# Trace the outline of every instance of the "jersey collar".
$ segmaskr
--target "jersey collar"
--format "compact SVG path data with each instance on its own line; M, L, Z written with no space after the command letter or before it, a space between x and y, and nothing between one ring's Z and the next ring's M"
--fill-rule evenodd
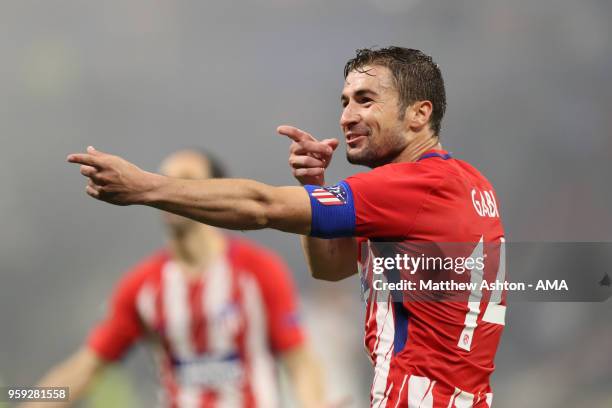
M448 152L444 150L430 149L420 156L416 161L417 162L425 159L437 157L442 159L445 160L452 158L451 154Z

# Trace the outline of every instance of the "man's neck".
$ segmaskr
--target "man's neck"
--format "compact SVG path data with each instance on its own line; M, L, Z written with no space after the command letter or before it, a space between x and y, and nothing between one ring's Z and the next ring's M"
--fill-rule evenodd
M206 268L211 264L226 250L226 241L223 235L219 231L212 227L203 224L199 224L179 235L171 235L168 243L172 259L180 265L182 271L190 278L199 278Z
M393 163L408 162L414 162L427 151L433 149L441 150L442 146L439 141L439 137L436 135L432 135L429 133L416 134L413 139L408 144L401 154L397 156Z

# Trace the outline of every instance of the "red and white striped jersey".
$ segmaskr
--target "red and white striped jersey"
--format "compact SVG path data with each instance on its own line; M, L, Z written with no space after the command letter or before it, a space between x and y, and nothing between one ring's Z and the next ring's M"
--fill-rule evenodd
M108 362L120 359L136 341L144 337L154 340L165 397L164 405L172 407L277 407L278 398L274 354L303 344L304 336L298 320L294 289L287 268L277 256L245 240L230 238L227 255L221 257L202 274L200 279L190 279L169 256L166 250L160 250L139 264L122 279L115 290L109 316L90 333L88 346Z
M333 187L305 186L310 195L313 218L311 235L328 238L353 236L366 243L365 256L360 256L360 272L366 301L365 346L374 366L374 376L371 391L371 406L377 408L483 408L491 406L493 397L489 378L494 369L494 359L504 325L506 302L504 290L492 301L492 291L475 289L463 298L450 301L432 301L408 296L408 292L400 293L401 298L392 297L393 293L373 289L373 258L385 253L400 254L413 243L422 243L445 253L444 243L460 243L465 250L460 252L463 257L480 255L485 260L482 267L468 269L462 276L470 283L504 281L503 253L504 233L493 188L486 178L469 164L451 157L446 151L430 150L414 162L388 164L348 178ZM330 205L321 199L322 188L343 204ZM412 280L425 279L417 274Z

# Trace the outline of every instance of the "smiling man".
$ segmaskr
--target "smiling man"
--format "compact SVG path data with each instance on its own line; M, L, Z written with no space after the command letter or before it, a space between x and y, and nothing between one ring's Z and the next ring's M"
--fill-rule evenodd
M504 233L498 211L483 211L482 207L498 209L493 186L475 168L443 151L439 141L440 126L446 107L444 84L440 70L430 57L418 50L394 47L376 50L362 49L346 64L340 124L345 136L348 162L371 167L371 171L352 176L333 186L325 187L324 173L338 144L336 139L317 140L311 135L294 127L280 126L278 132L292 139L289 161L293 174L304 187L273 187L250 180L180 180L146 172L119 157L100 152L90 147L86 153L69 155L68 161L81 164L81 173L89 179L86 191L92 197L118 205L142 204L176 213L211 225L236 229L270 228L305 235L302 242L312 275L318 279L339 280L357 273L358 244L366 241L369 249L384 241L414 241L430 243L471 243L469 251L484 251L483 244L497 245L498 251L488 258L484 268L470 271L473 280L497 274ZM492 395L489 378L494 369L494 358L504 324L505 298L490 303L491 294L471 293L468 302L415 302L368 289L365 342L375 369L370 404L375 407L491 407ZM361 264L362 280L367 287L372 265Z

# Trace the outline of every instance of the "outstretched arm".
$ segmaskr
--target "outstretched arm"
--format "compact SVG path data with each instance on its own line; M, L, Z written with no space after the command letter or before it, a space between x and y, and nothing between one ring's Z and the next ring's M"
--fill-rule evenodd
M70 406L81 398L96 375L108 364L99 357L93 351L86 347L83 347L63 362L59 364L55 367L39 382L38 386L43 387L69 387L69 401L52 403L51 402L31 403L26 403L18 407L23 408L33 408L37 407L46 408L57 408Z
M310 233L311 211L308 194L302 187L275 187L254 181L241 179L221 179L197 180L175 179L144 171L122 158L101 152L89 147L86 153L68 155L68 162L80 164L81 173L89 179L86 189L87 194L97 199L118 205L129 205L136 204L145 205L181 215L214 226L240 230L270 228L300 234Z

